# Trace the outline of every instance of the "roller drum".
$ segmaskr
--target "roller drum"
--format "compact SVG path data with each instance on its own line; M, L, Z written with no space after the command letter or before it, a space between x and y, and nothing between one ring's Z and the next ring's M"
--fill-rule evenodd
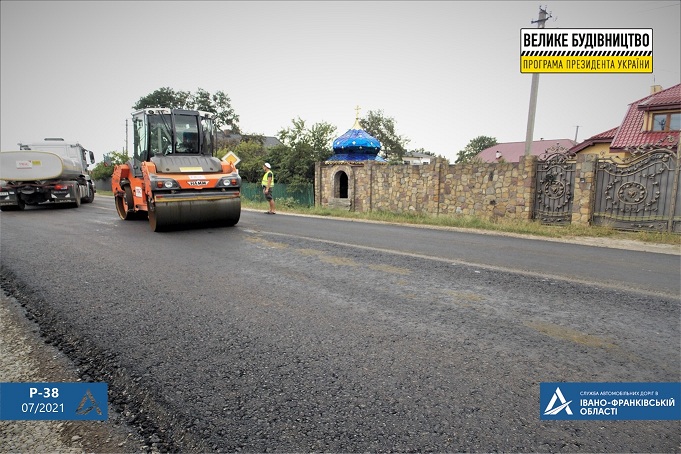
M241 209L240 198L230 198L228 199L179 201L167 202L156 202L154 209L149 210L148 214L151 229L156 232L183 228L213 226L233 226L239 221Z

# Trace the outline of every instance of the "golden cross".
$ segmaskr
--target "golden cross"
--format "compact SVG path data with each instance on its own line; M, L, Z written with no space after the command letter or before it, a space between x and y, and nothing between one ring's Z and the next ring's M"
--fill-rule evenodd
M359 113L360 109L361 109L359 105L358 104L355 108L356 112L356 120L360 119L359 118Z

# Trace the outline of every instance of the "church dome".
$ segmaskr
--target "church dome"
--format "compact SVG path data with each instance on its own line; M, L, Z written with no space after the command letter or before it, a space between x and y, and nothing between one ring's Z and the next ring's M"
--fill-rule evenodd
M335 160L354 161L367 160L384 161L378 154L381 148L380 141L362 129L357 118L352 128L342 135L333 141L333 149L334 155L329 158L330 161Z

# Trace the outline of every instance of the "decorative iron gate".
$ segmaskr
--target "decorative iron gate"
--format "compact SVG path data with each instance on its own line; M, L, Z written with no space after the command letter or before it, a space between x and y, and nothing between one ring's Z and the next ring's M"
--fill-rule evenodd
M569 153L568 149L557 144L547 150L539 158L536 164L536 179L533 218L538 220L543 224L570 224L572 217L572 207L575 170L574 153Z
M623 230L639 230L681 232L681 195L679 189L679 157L674 138L670 137L653 145L648 145L626 150L632 155L625 160L599 159L597 163L594 207L592 223L596 225L606 225Z

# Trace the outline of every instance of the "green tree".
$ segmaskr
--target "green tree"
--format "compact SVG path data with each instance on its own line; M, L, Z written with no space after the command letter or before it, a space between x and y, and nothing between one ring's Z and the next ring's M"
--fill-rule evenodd
M299 185L312 183L314 180L314 165L315 161L312 157L312 149L309 144L301 143L293 147L282 145L271 148L268 153L267 159L273 166L278 183Z
M231 99L223 91L218 91L212 95L208 92L198 87L196 92L188 99L188 108L198 110L214 113L216 126L220 129L226 126L236 133L240 135L241 131L238 125L239 117L235 112L231 105Z
M309 184L314 182L314 166L316 162L326 160L333 154L332 142L337 128L325 122L316 123L308 127L303 119L298 118L292 120L292 126L279 131L278 136L283 145L269 149L267 159L272 163L279 182L295 186Z
M415 149L407 151L410 153L420 153L431 156L435 157L439 157L433 152L427 151L423 148L418 148L420 149Z
M267 152L263 145L264 141L262 136L252 136L243 140L233 147L220 149L217 153L218 158L224 157L230 150L241 160L237 166L240 175L244 181L251 182L260 182L262 175L262 165L266 162Z
M314 124L310 127L307 127L305 121L298 117L292 121L293 126L279 131L278 136L279 140L287 147L294 148L301 146L307 146L315 161L319 161L327 159L332 153L332 143L336 129L336 127L324 122Z
M431 156L441 159L445 161L449 164L449 159L445 157L442 155L438 155L433 152L427 151L423 148L421 148L417 149L409 150L408 153L420 153Z
M199 110L214 113L216 126L220 129L225 126L229 127L233 132L240 133L238 124L239 118L232 107L230 98L223 91L217 91L214 95L200 88L193 94L186 91L175 91L169 87L163 87L147 95L140 98L133 106L134 110L152 107L158 107Z
M406 145L411 141L407 138L396 133L395 120L391 117L386 117L381 109L377 111L368 111L366 116L360 119L360 124L365 131L380 141L382 152L391 163L403 162L402 158L406 152Z
M130 158L126 153L120 152L112 151L104 155L104 159L96 164L91 171L91 178L95 180L103 180L112 176L114 168L117 165L126 163Z
M169 87L162 87L147 95L142 97L131 107L136 110L146 108L155 107L176 108L180 109L185 108L190 97L191 96L189 92L175 91Z
M459 151L455 163L467 163L473 161L476 156L482 151L498 143L495 137L483 136L478 136L470 141L464 149Z

